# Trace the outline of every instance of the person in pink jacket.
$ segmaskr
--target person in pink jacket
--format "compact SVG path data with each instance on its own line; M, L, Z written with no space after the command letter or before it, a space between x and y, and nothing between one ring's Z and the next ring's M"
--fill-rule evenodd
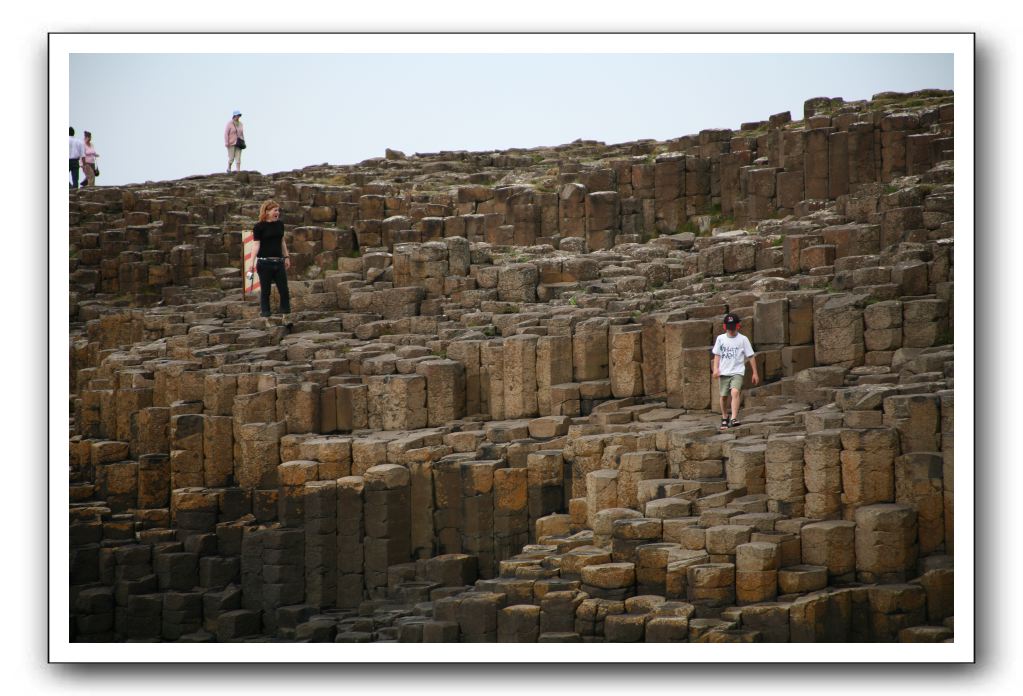
M237 160L236 171L240 171L241 167L241 152L244 147L244 127L240 120L241 112L235 109L230 120L226 125L224 134L225 146L227 148L228 160L227 173L230 174L232 164Z
M88 131L84 131L84 154L81 160L83 169L86 176L86 186L95 186L95 178L98 172L96 165L96 159L99 155L92 144L92 134Z

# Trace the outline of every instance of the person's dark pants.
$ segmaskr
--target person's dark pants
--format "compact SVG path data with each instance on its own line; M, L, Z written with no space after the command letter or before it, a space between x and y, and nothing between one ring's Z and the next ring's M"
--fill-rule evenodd
M79 159L69 159L69 169L71 176L72 182L69 186L69 188L79 188Z
M290 313L290 298L284 261L272 259L258 258L257 263L257 272L259 276L261 286L260 291L260 316L271 316L270 306L271 284L276 284L280 297L280 313L285 314Z

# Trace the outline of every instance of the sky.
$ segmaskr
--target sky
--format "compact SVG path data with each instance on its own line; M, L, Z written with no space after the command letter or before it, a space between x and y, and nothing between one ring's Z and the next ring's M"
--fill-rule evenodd
M619 54L357 54L71 53L70 57L69 126L92 132L101 174L97 184L113 185L172 179L227 170L222 132L234 109L241 110L248 146L243 155L242 168L270 173L323 163L348 164L383 155L386 147L412 154L448 150L486 150L560 145L579 138L615 143L646 138L664 140L712 128L731 128L787 110L800 120L805 99L820 96L865 99L879 92L954 87L952 54Z

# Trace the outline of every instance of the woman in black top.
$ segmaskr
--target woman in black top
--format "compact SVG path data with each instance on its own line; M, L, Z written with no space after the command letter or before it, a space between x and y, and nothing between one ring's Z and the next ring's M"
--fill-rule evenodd
M285 240L283 222L279 220L280 212L280 205L272 200L265 200L261 206L258 221L254 227L253 232L255 243L255 270L259 276L261 286L260 291L260 316L270 317L270 304L271 284L276 284L280 297L280 312L285 315L291 312L286 270L291 266L290 257Z

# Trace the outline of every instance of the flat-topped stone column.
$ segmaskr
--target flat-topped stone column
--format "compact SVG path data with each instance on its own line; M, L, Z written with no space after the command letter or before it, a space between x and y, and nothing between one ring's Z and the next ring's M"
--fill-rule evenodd
M536 360L537 356L537 336L524 334L506 338L503 343L503 364L504 376L503 381L505 417L512 419L534 417L538 415L537 380Z
M470 461L461 463L460 469L462 488L462 517L461 544L463 551L476 557L478 562L478 571L481 578L491 578L496 576L497 558L495 552L495 509L494 488L496 461Z
M386 464L371 467L365 474L364 502L366 539L364 543L365 565L365 586L371 596L387 589L387 570L389 566L409 561L411 552L410 543L410 476L407 468L397 465Z
M800 529L800 535L803 564L809 565L826 566L831 582L847 582L853 580L857 561L856 548L854 544L856 524L850 521L835 520L807 524Z
M376 376L367 378L368 394L369 427L378 430L406 430L426 427L428 423L427 398L427 379L421 375L396 375Z
M284 422L272 422L270 423L246 423L238 426L238 440L240 445L241 461L236 464L235 476L238 484L245 488L276 488L278 484L277 469L279 462L279 441L287 433Z
M736 546L736 599L741 604L771 601L778 595L778 570L780 566L780 554L778 545L766 542L752 542Z
M679 321L664 324L665 373L667 394L667 404L669 408L707 408L707 398L710 388L710 349L712 345L710 322L705 320ZM702 373L700 370L701 354L705 359ZM704 354L686 352L690 350L704 351Z
M576 325L573 337L573 366L575 382L583 382L591 380L607 379L609 375L608 324L607 319L595 318L583 321Z
M801 436L772 435L768 438L765 455L766 493L768 497L768 511L779 512L794 517L802 516L805 509L804 453L805 437Z
M337 493L338 485L336 480L307 482L304 487L305 571L305 602L322 607L334 607L338 597L338 527L337 523L338 501Z
M642 334L639 326L612 327L610 334L610 373L612 394L617 398L639 396L644 393L643 374Z
M920 556L926 556L944 549L945 535L943 481L943 462L940 453L913 452L897 458L894 463L895 475L895 502L916 510Z
M458 420L466 415L466 391L465 369L461 363L451 359L440 359L421 362L416 367L417 374L426 378L427 426L432 427L440 426L452 421ZM478 413L478 399L476 406Z
M842 501L841 453L842 449L840 430L825 430L807 434L804 449L804 482L806 487L805 506L805 516L816 519L837 519L841 517Z
M363 495L365 484L364 478L360 476L348 476L338 479L336 492L337 504L337 585L336 606L340 608L355 608L362 601L364 582L364 556L365 524Z
M843 518L852 519L860 506L894 501L894 460L899 454L898 433L890 428L870 429L843 429L841 433L842 449L840 455L842 471Z
M919 553L917 541L917 514L912 508L897 504L877 504L862 507L856 510L855 528L856 532L855 570L857 579L862 582L904 582L914 570Z
M536 386L537 410L541 416L556 415L554 401L551 394L551 388L555 385L571 383L573 378L573 343L571 335L549 335L538 337L536 347Z

